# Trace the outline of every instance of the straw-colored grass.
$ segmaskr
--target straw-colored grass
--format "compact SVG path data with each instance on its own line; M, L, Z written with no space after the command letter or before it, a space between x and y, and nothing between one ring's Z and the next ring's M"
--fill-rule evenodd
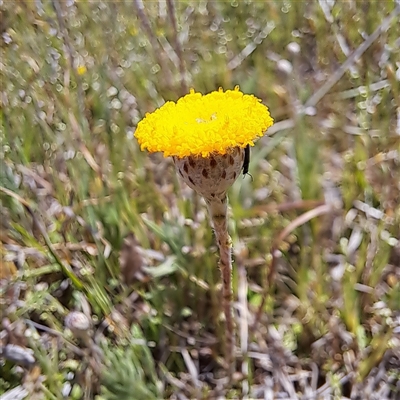
M0 217L0 391L1 399L179 399L224 398L305 399L398 399L400 391L400 173L399 6L394 1L376 2L235 1L229 2L186 1L80 2L56 1L4 1L0 6L1 50ZM168 100L176 100L192 88L203 93L240 84L241 90L263 99L276 123L252 150L249 175L239 179L228 192L230 208L229 232L232 237L236 372L228 376L224 367L224 322L221 317L221 295L217 245L208 221L206 203L178 178L172 160L142 152L133 135L139 120ZM87 335L81 328L88 322Z

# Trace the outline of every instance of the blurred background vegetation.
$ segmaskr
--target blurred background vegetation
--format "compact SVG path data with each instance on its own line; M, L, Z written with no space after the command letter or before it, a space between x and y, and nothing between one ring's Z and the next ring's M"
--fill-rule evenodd
M394 1L172 1L19 1L0 1L1 58L0 235L1 268L0 273L0 391L1 399L198 399L202 398L325 399L398 399L400 394L400 72L399 5ZM267 103L276 123L252 150L250 177L238 179L229 194L232 216L230 229L234 244L234 273L237 371L230 377L222 367L223 327L216 248L203 202L177 178L171 160L141 152L133 136L138 120L168 100L177 100L192 87L203 93L236 85Z

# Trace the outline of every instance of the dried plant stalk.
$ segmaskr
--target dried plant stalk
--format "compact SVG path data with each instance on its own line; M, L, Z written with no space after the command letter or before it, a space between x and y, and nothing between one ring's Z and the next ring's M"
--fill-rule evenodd
M227 198L225 194L223 199L206 200L210 216L215 233L220 255L219 266L221 274L222 284L222 305L225 317L226 329L226 342L225 347L226 360L229 366L231 366L233 360L234 352L235 332L232 311L233 290L232 285L232 256L231 254L232 242L228 232L228 215Z
M174 162L178 172L187 184L205 199L208 209L212 225L215 233L220 255L219 266L221 272L222 284L222 306L225 317L226 329L226 339L225 348L226 362L230 368L232 366L234 351L234 340L235 336L232 309L233 292L232 285L232 260L231 251L232 243L228 231L228 220L227 191L232 185L240 174L243 167L244 157L244 149L239 147L235 147L223 155L217 154L210 155L209 157L196 157L192 156L181 158L174 157Z

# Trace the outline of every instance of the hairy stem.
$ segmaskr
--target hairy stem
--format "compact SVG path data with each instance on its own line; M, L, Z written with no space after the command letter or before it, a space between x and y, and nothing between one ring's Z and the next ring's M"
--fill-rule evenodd
M219 267L221 272L222 284L222 304L225 317L226 331L225 356L229 368L232 368L234 359L234 325L232 311L233 290L232 289L232 260L231 251L232 243L228 231L227 199L225 193L221 199L206 199L217 242L219 248L220 256Z

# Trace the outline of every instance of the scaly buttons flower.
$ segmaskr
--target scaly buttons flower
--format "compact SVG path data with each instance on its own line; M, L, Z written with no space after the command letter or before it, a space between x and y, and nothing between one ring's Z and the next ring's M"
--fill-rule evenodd
M248 145L253 146L256 139L264 135L264 131L274 124L267 107L261 103L261 100L252 95L243 94L237 85L234 90L228 90L224 92L221 88L206 95L196 92L192 89L189 94L181 98L176 102L168 102L152 113L147 113L144 119L139 122L135 134L142 150L146 149L150 152L163 152L164 157L173 156L180 158L191 156L207 157L213 154L225 155L231 148L239 147L243 148Z

